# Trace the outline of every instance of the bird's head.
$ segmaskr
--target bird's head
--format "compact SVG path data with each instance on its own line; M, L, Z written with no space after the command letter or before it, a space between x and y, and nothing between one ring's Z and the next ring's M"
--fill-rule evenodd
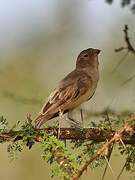
M90 49L83 50L79 55L76 62L76 68L86 68L90 66L97 67L98 65L98 54L99 54L101 50L97 49L89 48Z

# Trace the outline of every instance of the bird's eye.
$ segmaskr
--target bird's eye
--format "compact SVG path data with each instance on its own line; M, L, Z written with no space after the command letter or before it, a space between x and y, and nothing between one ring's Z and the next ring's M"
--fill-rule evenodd
M84 57L88 57L88 54L85 54Z

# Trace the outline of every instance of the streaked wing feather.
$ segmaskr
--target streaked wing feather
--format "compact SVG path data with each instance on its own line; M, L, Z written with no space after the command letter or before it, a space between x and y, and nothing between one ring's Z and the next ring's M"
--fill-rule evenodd
M67 106L74 101L78 100L77 99L88 91L90 84L90 77L86 76L86 74L83 74L81 73L74 76L74 78L68 77L67 77L61 81L59 86L53 91L49 97L47 102L43 107L41 113L44 114L51 113L55 113L59 111L60 110L66 109ZM89 86L88 84L89 81Z

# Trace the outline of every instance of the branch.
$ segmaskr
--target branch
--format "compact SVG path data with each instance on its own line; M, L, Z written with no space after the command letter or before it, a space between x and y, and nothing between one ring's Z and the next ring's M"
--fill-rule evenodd
M135 54L135 49L131 43L130 40L128 33L128 28L129 30L128 25L125 25L125 27L123 31L124 31L124 32L125 37L126 47L123 46L119 48L115 49L115 52L119 52L125 49L126 49L134 54Z
M126 49L127 51L127 53L121 58L119 62L116 66L112 71L112 73L116 71L126 58L129 52L133 53L135 56L135 49L131 43L130 40L128 33L128 25L125 25L123 32L124 30L124 36L126 37L124 37L126 45L127 46L123 46L119 48L115 49L115 52L119 52ZM128 80L127 81L128 83Z
M117 141L121 142L124 144L128 144L135 145L135 134L134 132L135 128L135 124L128 122L128 124L123 123L125 124L124 128L118 131L114 130L110 124L111 123L115 122L118 128L118 123L119 117L117 121L117 119L112 116L109 120L109 125L108 122L108 115L104 120L104 124L99 123L100 126L94 126L94 128L85 128L81 130L76 128L62 128L50 127L41 129L37 129L33 128L32 123L30 116L27 116L27 120L21 127L17 127L18 124L8 131L8 124L6 120L2 116L0 122L0 142L4 143L5 142L11 142L8 148L8 152L13 156L16 151L22 151L20 144L23 143L23 148L26 144L30 149L37 141L41 146L43 151L42 155L43 159L47 160L47 163L57 165L57 169L52 171L59 172L60 176L70 177L73 180L78 180L90 164L95 160L103 153L108 149L111 144ZM86 141L82 141L83 143L87 142L91 139L94 143L103 142L105 143L100 149L98 145L95 148L90 145L93 152L89 158L89 147L84 154L84 150L81 157L77 152L75 155L71 152L65 147L63 142L58 139L64 140L68 139L81 140L88 140ZM133 114L129 120L135 120L135 114ZM98 113L94 115L98 117ZM83 147L82 143L79 147ZM113 117L115 121L112 121L112 118ZM86 159L83 157L86 155ZM107 128L100 128L105 127ZM82 157L79 159L77 158ZM126 115L127 118L127 112ZM122 120L121 123L122 125ZM96 149L96 154L95 152Z
M125 125L122 129L117 132L115 132L115 133L111 139L104 144L101 148L97 150L95 154L91 157L89 157L91 158L84 163L84 164L76 174L72 176L71 180L78 180L87 169L90 164L95 160L103 153L106 151L111 144L117 141L121 141L120 142L122 141L121 136L122 138L123 134L127 133L131 133L133 130L130 125L126 124Z
M111 129L93 128L84 128L83 131L81 130L76 129L72 128L60 128L60 130L59 139L64 140L92 140L96 142L103 142L107 140L108 139L112 138L116 132L116 131ZM4 132L0 134L0 141L4 142L13 141L18 141L22 139L23 139L23 134L26 134L22 131L24 130L19 131L15 131L11 130L8 132ZM37 142L39 142L42 137L42 132L45 131L46 133L50 133L55 136L58 137L59 128L48 127L50 128L46 128L39 130L36 132L33 140ZM123 133L122 141L126 144L135 144L135 136L134 134L130 136L128 135L130 134Z

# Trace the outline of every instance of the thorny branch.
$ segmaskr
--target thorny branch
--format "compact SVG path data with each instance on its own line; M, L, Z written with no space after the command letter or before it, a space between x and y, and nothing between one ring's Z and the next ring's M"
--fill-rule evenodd
M25 140L25 145L27 145L30 149L34 143L37 142L43 143L45 149L44 154L45 158L46 156L46 150L53 157L55 162L62 168L65 173L70 174L70 178L73 180L78 180L82 175L89 165L108 149L110 145L111 145L116 142L120 142L119 143L123 142L123 144L129 144L134 145L135 143L135 132L134 134L135 127L134 123L130 123L131 120L135 119L135 115L133 115L125 125L121 130L117 131L111 128L111 125L107 128L96 127L92 128L85 128L81 130L80 129L70 128L60 128L60 132L58 128L54 127L50 127L41 129L34 129L31 123L31 119L27 116L28 122L19 130L15 130L14 128L10 129L11 130L6 129L0 133L0 142L14 142L22 140L26 139ZM64 140L68 139L81 140L92 140L95 142L105 142L103 146L102 147L97 149L96 153L89 158L88 160L84 161L84 166L82 162L82 164L81 168L75 169L73 165L71 168L70 160L68 154L64 154L63 147L62 149L57 138L53 139L52 144L52 146L50 142L51 138L51 134L57 137L59 132L59 139ZM51 150L46 148L50 148L50 144L51 146ZM44 136L45 133L48 136ZM98 112L96 115L98 116ZM125 111L124 114L125 116ZM3 122L5 121L0 121Z
M108 139L112 138L116 132L116 131L111 129L93 128L84 128L83 130L79 130L72 128L60 128L60 130L59 139L64 140L93 140L96 142L103 142L107 140ZM20 132L19 130L17 131L12 130L8 132L4 132L0 134L0 141L4 142L13 141L18 141L22 139L24 137L20 135L23 134L24 134L22 129ZM130 135L128 134L123 132L122 141L126 144L135 144L135 134ZM41 129L41 133L44 129L45 132L50 133L55 136L58 137L59 128L56 128L51 127L47 128ZM39 131L35 133L35 136L33 140L37 142L42 138L40 131Z
M123 134L128 133L128 134L132 134L133 130L133 129L130 124L129 122L125 124L123 128L118 131L114 133L113 137L105 143L104 144L100 149L98 149L94 155L88 159L76 174L72 176L71 180L78 180L87 169L90 164L95 160L102 154L105 153L105 152L109 147L112 143L117 142L123 143L122 138ZM127 121L131 121L135 119L134 115Z

